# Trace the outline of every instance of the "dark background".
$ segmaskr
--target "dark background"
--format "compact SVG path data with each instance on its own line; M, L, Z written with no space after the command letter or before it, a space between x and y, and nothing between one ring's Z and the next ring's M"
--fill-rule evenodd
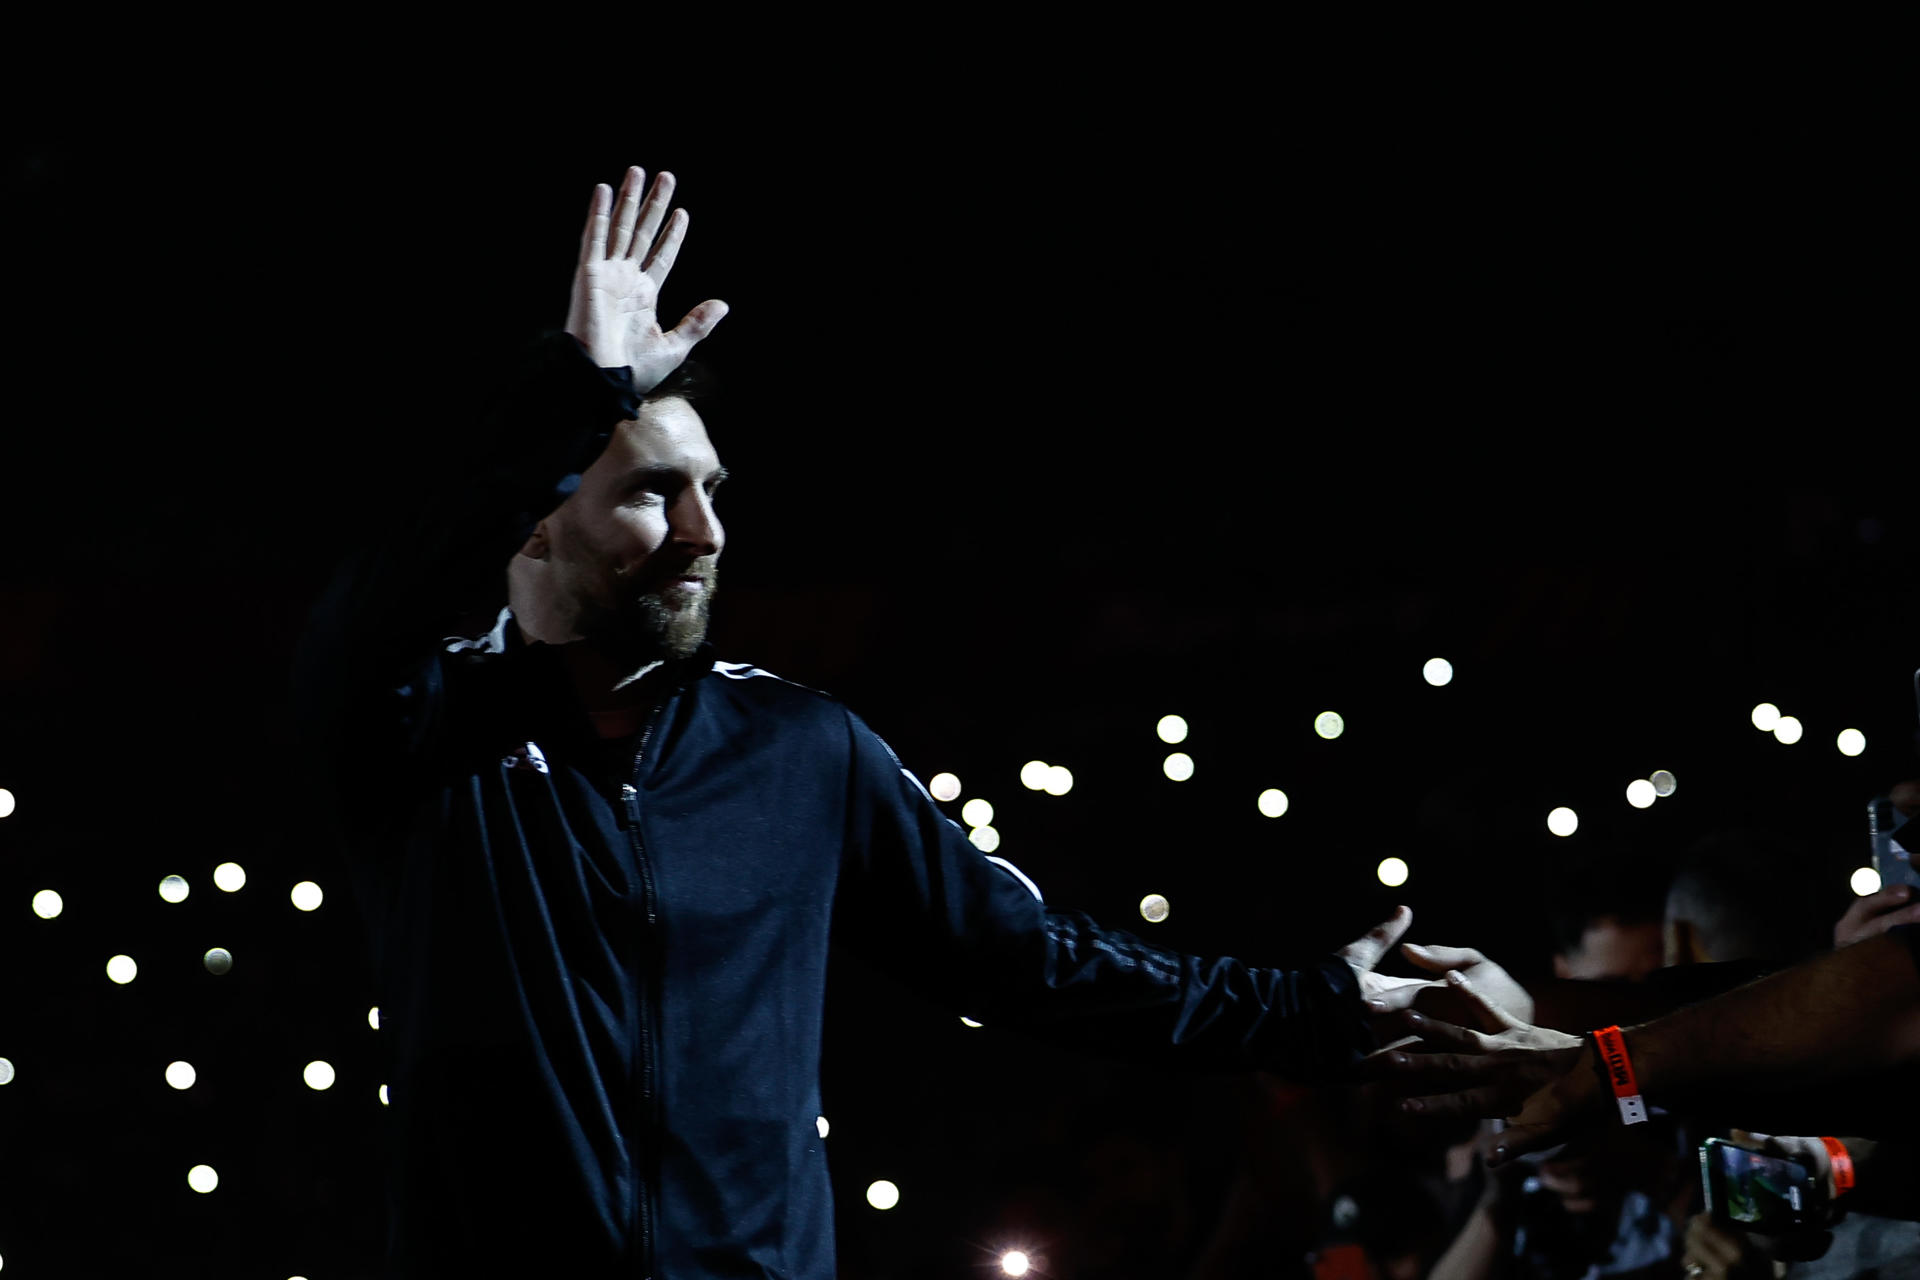
M299 807L283 684L303 613L339 550L446 455L517 347L560 321L587 193L631 163L673 169L694 221L666 309L722 296L734 309L702 354L724 389L704 410L732 479L715 637L725 654L842 696L924 777L949 769L996 806L1002 849L1058 901L1176 947L1280 964L1346 942L1404 900L1421 939L1481 945L1524 975L1545 967L1544 897L1569 861L1657 866L1703 832L1744 824L1787 834L1821 870L1823 919L1844 907L1867 797L1914 773L1916 635L1908 102L1872 72L1816 79L1788 57L1734 81L1631 70L1579 81L1214 74L1197 62L1176 82L1009 59L948 77L848 66L729 89L703 110L683 85L626 114L549 106L476 70L421 83L251 74L221 92L77 88L19 103L3 152L9 372L0 471L7 567L0 585L0 780L20 805L0 826L0 937L9 976L0 1047L20 1073L0 1094L0 1259L23 1274L78 1274L76 1257L209 1274L365 1275L379 1244L379 1063L362 938L344 878ZM1181 1275L1209 1238L1268 1096L1247 1082L1163 1075L959 1025L885 977L848 971L835 980L825 1089L847 1276L973 1275L1008 1243L1039 1247L1055 1276ZM1171 710L1192 722L1193 781L1166 782L1153 724ZM1747 723L1762 699L1804 720L1806 740L1788 749ZM1032 757L1073 768L1070 796L1027 793L1016 773ZM1680 789L1645 812L1625 805L1625 784L1665 767ZM329 891L320 912L295 913L286 889L310 877ZM176 1094L160 1078L172 1058L195 1062L201 1084ZM117 951L141 960L139 981L112 987L102 966ZM1167 894L1172 918L1148 927L1135 908L1143 893ZM327 1094L299 1083L312 1057L340 1068ZM903 1188L890 1215L863 1204L877 1177ZM1413 867L1398 892L1373 877L1387 852ZM231 897L208 878L227 859L252 877ZM1543 825L1561 803L1583 818L1568 841ZM1268 785L1293 801L1277 822L1253 809ZM39 888L67 898L54 922L27 910ZM178 907L153 895L169 872L194 888ZM186 1168L216 1166L219 1191L190 1193ZM238 958L218 980L197 959L217 944ZM1349 731L1327 743L1310 726L1332 707ZM1436 654L1458 673L1438 690L1419 671ZM1857 760L1832 746L1845 726L1868 735Z

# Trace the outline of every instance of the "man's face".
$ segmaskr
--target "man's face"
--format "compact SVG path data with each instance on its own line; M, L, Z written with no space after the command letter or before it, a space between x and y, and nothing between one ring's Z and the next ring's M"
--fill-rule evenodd
M700 417L686 400L671 398L643 404L638 418L620 425L599 457L582 477L581 487L541 523L523 554L545 562L550 603L577 636L590 640L610 656L637 664L690 654L705 636L724 534L711 500L725 474Z
M1664 964L1664 942L1661 924L1654 922L1624 922L1612 916L1604 916L1589 923L1577 949L1554 956L1553 966L1556 977L1582 980L1641 979Z

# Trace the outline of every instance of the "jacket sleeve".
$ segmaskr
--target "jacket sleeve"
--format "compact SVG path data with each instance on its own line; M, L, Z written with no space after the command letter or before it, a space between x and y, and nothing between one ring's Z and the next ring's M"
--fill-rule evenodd
M330 773L350 762L356 776L390 777L420 756L442 714L439 661L447 638L462 618L497 616L506 602L506 566L537 523L574 490L618 423L639 411L628 370L598 370L572 338L560 333L531 349L481 416L452 433L433 477L419 487L411 507L388 514L369 541L343 561L313 609L295 661L293 704L317 764Z
M835 922L837 940L964 1014L1115 1056L1202 1068L1263 1069L1300 1081L1336 1079L1374 1047L1352 968L1335 955L1301 969L1258 968L1229 957L1206 958L1167 951L1075 912L1048 908L1031 882L1008 864L980 853L873 732L848 712L851 746L849 822Z

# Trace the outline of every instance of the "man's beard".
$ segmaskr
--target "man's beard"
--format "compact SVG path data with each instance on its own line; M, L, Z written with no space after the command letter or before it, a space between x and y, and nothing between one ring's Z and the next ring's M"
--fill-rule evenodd
M699 647L708 630L711 602L717 590L717 563L711 561L687 567L654 589L632 597L622 608L605 611L582 634L606 655L635 668L660 660L686 658ZM667 604L665 593L674 589L673 582L686 573L704 578L703 589L688 594L679 608Z

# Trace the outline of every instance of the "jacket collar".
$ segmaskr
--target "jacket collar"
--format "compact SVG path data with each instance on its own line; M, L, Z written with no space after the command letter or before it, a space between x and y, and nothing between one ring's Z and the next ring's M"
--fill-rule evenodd
M531 660L544 665L560 654L558 647L533 644L525 638L509 606L502 606L488 632L472 638L450 637L445 643L446 652L507 656L525 653L542 655ZM694 652L683 659L668 660L642 677L643 682L650 684L662 683L676 691L711 673L716 657L716 650L709 641L702 640Z

